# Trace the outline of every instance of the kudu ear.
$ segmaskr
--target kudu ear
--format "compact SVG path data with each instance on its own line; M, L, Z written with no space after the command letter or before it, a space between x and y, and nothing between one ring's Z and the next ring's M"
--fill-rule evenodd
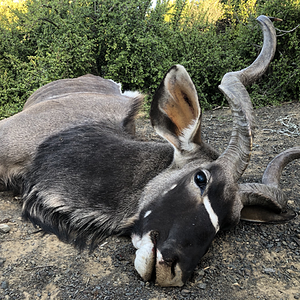
M168 141L178 150L188 150L193 149L193 144L201 144L201 109L198 100L196 89L189 75L183 66L179 65L175 65L168 71L156 92L152 101L150 115L152 124L157 133Z
M288 149L276 156L268 165L263 175L262 184L256 183L239 184L239 191L243 207L241 214L241 219L254 222L261 222L274 223L287 221L295 217L297 215L291 210L286 208L287 202L287 197L281 189L279 185L280 178L282 171L286 165L295 159L300 159L300 146Z

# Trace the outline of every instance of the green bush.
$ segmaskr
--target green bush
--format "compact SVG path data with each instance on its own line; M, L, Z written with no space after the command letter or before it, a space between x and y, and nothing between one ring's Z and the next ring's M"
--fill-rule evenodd
M222 1L225 10L222 18L215 23L209 23L205 13L189 15L183 12L188 1L184 0L169 1L159 0L154 10L150 8L151 0L104 0L100 1L78 0L74 1L64 0L26 0L26 10L11 12L18 16L13 22L9 22L4 17L0 18L0 107L0 116L5 117L20 110L23 104L32 92L44 84L57 79L78 76L89 73L112 79L122 83L123 89L137 89L151 96L161 81L165 73L173 64L180 63L187 68L197 88L202 108L207 109L224 104L224 98L217 88L225 72L238 70L247 66L257 57L262 45L262 35L255 18L260 14L275 16L285 21L274 25L282 30L289 31L297 26L300 19L300 5L298 0L281 0L259 1L253 6L254 0L249 2L242 0ZM248 88L255 106L275 104L291 100L300 100L300 73L299 65L300 47L300 28L278 37L278 46L275 57L268 71L263 78ZM167 13L170 20L166 22ZM285 33L278 31L278 35Z
M299 24L300 16L300 3L296 0L271 0L265 2L258 10L259 13L280 18L284 21L274 23L276 29L278 26L277 35L277 49L275 58L271 64L267 76L267 80L261 80L254 88L254 93L258 93L262 99L260 104L263 105L272 103L277 104L284 102L298 100L300 99L300 67L299 63L300 59L300 27L296 28ZM294 32L290 30L295 29Z
M51 5L43 4L43 1L31 0L27 0L27 13L14 12L18 15L18 20L6 26L0 26L0 105L5 106L9 104L17 110L20 110L23 104L32 92L41 86L54 80L61 78L79 76L92 70L94 56L93 52L94 44L92 40L88 37L84 29L82 15L83 11L68 1L51 1Z

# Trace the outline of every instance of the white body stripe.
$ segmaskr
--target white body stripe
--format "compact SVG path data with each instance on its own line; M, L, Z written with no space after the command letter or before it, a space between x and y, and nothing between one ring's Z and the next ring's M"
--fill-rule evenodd
M138 91L125 91L121 94L128 97L135 98L141 95L142 94Z
M214 227L216 231L216 234L219 230L219 226L218 217L214 211L209 200L207 196L206 195L203 199L203 203L207 211L212 224Z
M115 84L119 87L120 94L121 94L128 97L134 98L139 96L140 95L142 94L138 91L126 91L122 92L122 87L121 83L118 83L111 79L107 79L110 81Z

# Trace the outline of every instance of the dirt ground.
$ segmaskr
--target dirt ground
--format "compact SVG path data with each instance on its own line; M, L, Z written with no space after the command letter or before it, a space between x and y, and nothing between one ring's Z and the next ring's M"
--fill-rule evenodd
M150 283L143 282L135 270L133 264L135 251L129 238L112 237L108 239L91 254L86 251L80 253L72 247L59 241L55 236L35 233L36 229L29 223L21 221L21 202L7 191L0 194L0 223L8 225L11 230L7 233L0 233L0 299L149 299L245 299L300 299L300 215L287 223L274 225L256 224L241 222L233 229L218 234L208 252L199 263L190 281L181 288L162 288ZM277 154L288 148L299 145L300 136L300 101L276 107L269 107L256 110L257 126L251 162L242 179L248 182L260 182L263 171L269 161ZM226 146L231 132L231 115L228 109L204 112L203 121L203 137L221 152ZM288 196L290 207L299 214L300 210L300 186L299 181L300 159L287 166L283 173L281 183ZM155 140L147 120L141 119L138 122L138 134Z

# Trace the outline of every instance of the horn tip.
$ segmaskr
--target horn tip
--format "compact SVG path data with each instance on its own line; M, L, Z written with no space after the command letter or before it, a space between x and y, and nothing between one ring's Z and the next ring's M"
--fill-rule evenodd
M275 17L270 17L268 16L269 19L274 22L275 21L281 21L279 22L284 21L282 19Z

